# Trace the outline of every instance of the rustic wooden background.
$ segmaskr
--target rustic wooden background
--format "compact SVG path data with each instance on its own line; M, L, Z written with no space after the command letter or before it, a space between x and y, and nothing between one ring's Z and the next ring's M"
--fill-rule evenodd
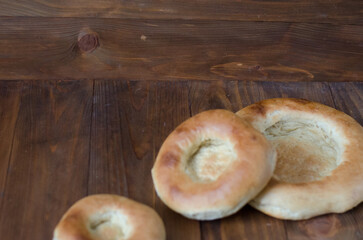
M114 193L126 196L154 207L164 220L169 240L290 239L363 239L363 204L344 214L330 214L304 221L282 221L265 215L247 206L236 214L221 220L201 222L189 220L169 210L155 195L150 173L158 149L166 137L179 123L203 110L221 108L236 111L259 100L275 97L297 97L319 102L346 112L363 125L363 32L362 1L317 1L187 0L147 0L124 1L64 0L60 1L22 0L0 0L0 240L28 239L32 240L51 239L53 230L63 213L77 200L89 194Z

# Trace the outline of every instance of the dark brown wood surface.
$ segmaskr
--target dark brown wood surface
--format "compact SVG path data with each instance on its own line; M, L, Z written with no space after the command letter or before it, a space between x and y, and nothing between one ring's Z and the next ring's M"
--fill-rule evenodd
M0 167L0 235L2 240L25 239L51 239L53 229L64 212L77 200L89 194L106 193L114 193L129 197L153 207L162 217L167 228L168 239L222 240L233 239L363 239L363 204L346 213L342 214L330 214L303 221L283 221L265 215L247 206L232 216L220 220L200 222L187 219L168 209L157 197L153 188L150 171L159 148L166 137L176 126L189 117L208 109L221 108L236 111L247 105L263 99L278 97L297 97L316 101L341 110L354 117L359 123L363 125L363 83L293 82L289 83L271 82L229 81L179 81L173 82L143 81L96 80L42 81L0 81Z
M321 23L257 22L207 20L176 20L73 18L15 17L0 17L0 80L39 79L47 80L88 79L160 80L236 80L259 81L325 81L329 82L344 81L363 81L363 25L340 25Z
M105 1L87 0L50 0L46 1L38 0L0 0L0 16L72 17L90 17L140 19L200 19L223 20L258 21L310 22L350 24L362 23L361 11L363 6L362 2L358 0L347 0L343 1L339 0L296 0L292 1L280 0L271 1L235 0L201 0L197 1L185 0L143 0L129 1L109 0Z
M101 193L113 193L129 197L153 207L164 220L169 240L310 239L363 239L363 204L344 214L330 214L304 221L282 221L265 215L248 206L232 216L220 220L200 222L187 219L167 208L155 194L150 171L161 144L172 130L184 120L204 110L219 108L235 111L260 100L275 97L297 97L316 101L346 112L363 125L363 0L273 0L139 0L129 1L109 0L105 1L85 0L0 0L0 240L28 239L33 240L51 239L53 230L62 215L74 202L87 195Z

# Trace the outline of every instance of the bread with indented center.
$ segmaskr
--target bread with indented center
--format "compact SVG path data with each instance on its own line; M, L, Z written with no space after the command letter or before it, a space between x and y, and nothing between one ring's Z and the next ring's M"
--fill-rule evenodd
M127 240L166 240L166 235L164 225L158 214L150 207L127 198L116 195L106 194L99 194L86 197L76 202L64 215L54 230L53 240L118 240L122 239Z
M217 219L233 214L258 194L271 178L276 163L276 154L272 146L263 135L232 112L225 110L209 110L196 115L188 119L177 127L167 138L161 147L152 170L153 181L157 194L166 205L175 211L189 218L203 220Z
M265 100L248 106L236 113L240 118L250 123L258 130L264 134L277 150L278 159L273 177L265 189L254 199L249 203L255 208L271 216L282 219L305 219L327 213L342 213L358 205L363 199L363 127L347 114L319 103L298 99L279 98Z

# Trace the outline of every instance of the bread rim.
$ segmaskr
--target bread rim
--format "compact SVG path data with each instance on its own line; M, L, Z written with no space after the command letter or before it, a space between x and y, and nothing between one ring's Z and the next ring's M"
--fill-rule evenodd
M342 112L322 104L301 99L285 98L278 98L265 100L251 105L235 113L240 117L249 122L257 129L262 132L267 128L281 119L281 116L286 116L290 115L317 121L331 126L332 134L336 137L335 141L342 147L341 162L329 175L315 181L302 183L290 183L280 181L273 177L264 190L254 199L250 203L250 205L266 214L277 218L294 220L305 219L328 213L342 213L358 205L363 199L363 130L362 126L349 116Z
M97 227L110 221L112 215L116 215L120 214L118 220L119 227L123 233L123 237L120 239L135 240L143 239L148 240L162 240L166 239L166 235L164 225L161 218L159 216L152 208L127 198L116 195L108 194L99 194L88 196L78 201L64 214L54 231L53 240L95 240L102 239L107 240L107 237L100 235L97 236ZM114 236L109 239L115 239ZM109 229L105 234L109 233Z
M152 177L157 194L168 207L188 218L202 220L209 220L216 219L233 214L253 198L267 183L271 177L275 166L276 158L276 153L264 136L231 112L226 110L210 110L198 114L179 125L167 138L161 147L152 170ZM205 139L220 139L225 143L230 143L236 156L235 161L226 164L224 169L216 179L208 181L193 178L187 172L187 163L192 155L199 151ZM223 160L229 161L226 156Z

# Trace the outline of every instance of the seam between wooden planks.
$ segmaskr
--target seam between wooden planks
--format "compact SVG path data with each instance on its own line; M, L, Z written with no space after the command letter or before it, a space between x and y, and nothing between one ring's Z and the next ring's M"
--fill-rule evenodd
M200 238L201 240L205 240L204 235L203 226L203 222L202 221L198 221L199 223Z
M123 172L121 174L123 178L124 182L123 180L123 194L127 193L126 194L126 196L129 197L129 193L127 177L126 170L126 164L124 152L123 150L121 155L122 157L121 162L122 160L122 168ZM122 136L123 136L123 131L121 122L122 120L122 115L120 107L119 96L117 99L117 105L119 121L119 126L121 138L120 137L121 143L121 149L124 148L124 140ZM120 85L118 81L112 80L116 87L116 89L117 91L120 86ZM127 120L126 113L125 114L125 118L127 122ZM129 81L124 81L127 82ZM128 83L127 86L128 88ZM120 188L120 183L119 186Z
M92 83L92 96L91 101L92 99L91 110L91 115L89 131L89 149L88 151L89 155L88 164L87 181L87 189L86 194L88 197L89 193L89 186L90 174L91 154L92 136L93 117L94 107L94 103L95 85L95 80L93 80Z
M207 18L209 17L201 18L195 18L191 17L187 18L179 17L172 18L168 17L152 17L146 16L124 17L99 17L95 18L90 16L76 17L78 16L63 16L65 17L57 16L18 16L4 15L0 15L0 19L3 18L12 18L16 19L23 18L23 19L28 18L52 19L70 19L85 20L90 19L95 20L93 19L102 20L112 19L123 20L139 20L146 21L144 20L153 21L175 21L217 21L252 22L258 22L281 23L297 23L320 24L343 25L363 26L363 22L358 21L355 23L349 22L351 21L338 20L334 22L332 21L311 21L307 20L303 21L281 20L272 20L244 19L240 19L234 18L236 19L220 18Z
M356 236L358 231L359 236L361 236L361 232L359 226L360 225L358 220L356 218L354 214L351 214L352 217L357 227L355 230L355 234ZM360 205L356 206L356 209L358 206Z
M78 21L81 20L99 21L106 20L132 21L138 20L139 22L150 21L163 21L167 22L174 21L197 22L234 22L238 23L241 22L272 23L276 23L297 24L301 24L324 25L347 26L363 26L363 22L352 23L342 22L329 22L307 21L286 21L280 20L282 21L274 20L243 20L235 19L213 18L165 18L135 17L96 17L98 18L90 17L64 17L54 16L56 17L48 16L8 16L0 15L0 19L37 19L35 18L44 19L73 19Z
M188 90L188 105L189 113L189 117L192 117L192 108L191 110L192 106L192 103L190 95L191 93L191 89L192 87L190 82L187 82Z
M193 77L187 78L183 77L171 76L164 75L165 79L161 79L155 80L157 77L153 79L133 79L131 80L124 77L117 77L113 78L108 76L106 81L116 81L126 83L127 81L140 82L172 82L170 83L179 82L195 82L199 81L204 82L227 81L250 82L256 82L256 83L260 82L283 83L294 83L298 82L319 83L363 83L363 79L355 81L349 80L328 81L324 80L316 80L316 79L309 81L304 80L300 81L294 81L272 80L251 80L229 79L230 78L222 79L211 79L207 77L203 78L197 79ZM52 81L56 80L61 81L89 81L89 78L72 78L74 79L55 77L57 78L51 78L49 77L45 78L39 77L23 79L19 78L10 79L8 78L3 78L2 79L0 75L0 81L21 81L25 82L38 81L42 81L47 80ZM93 78L94 81L101 81L105 80L105 78Z
M283 228L285 235L285 239L288 240L289 238L288 239L288 234L286 224L286 220L282 220L283 224Z
M328 86L329 91L333 101L334 107L336 110L337 106L334 94L333 94L330 83L329 82L325 82Z

